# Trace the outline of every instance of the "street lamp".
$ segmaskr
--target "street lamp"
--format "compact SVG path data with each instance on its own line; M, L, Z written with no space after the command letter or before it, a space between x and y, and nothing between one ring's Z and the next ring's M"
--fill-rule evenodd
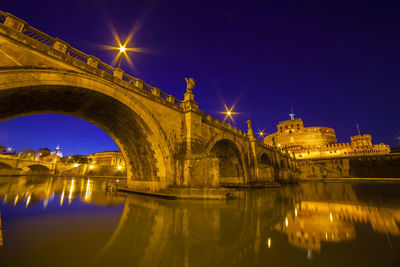
M257 133L261 139L263 138L265 133L264 134L264 130L259 130L259 132Z
M119 55L118 53L119 57L119 61L118 66L119 70L121 67L121 63L122 55L123 53L126 57L126 47L124 45L120 45L119 50Z
M129 36L124 43L122 43L117 35L115 35L115 36L117 43L118 46L114 47L115 46L104 46L108 49L112 50L116 50L119 52L118 53L115 57L112 62L112 66L113 65L118 61L118 67L120 70L121 66L122 56L124 56L131 67L133 67L133 64L131 60L127 54L127 52L143 52L144 50L140 48L131 48L127 47L127 46L130 41L132 37L133 36Z
M232 122L234 122L233 116L231 115L235 115L239 113L233 111L233 110L235 106L236 105L234 105L229 108L225 105L224 104L225 110L226 111L220 113L225 115L224 121L228 120L228 124L229 122L230 126Z

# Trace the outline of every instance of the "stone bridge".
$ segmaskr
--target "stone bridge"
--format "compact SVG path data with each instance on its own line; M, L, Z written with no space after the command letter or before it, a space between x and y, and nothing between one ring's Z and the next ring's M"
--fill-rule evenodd
M73 164L69 163L69 164L58 163L43 161L36 161L31 159L27 159L10 156L2 155L0 157L0 175L13 175L36 174L76 174L83 174L86 169L86 164L80 164L78 168Z
M79 51L60 39L54 38L30 26L22 20L8 13L0 12L0 121L36 114L63 114L77 117L91 122L106 132L115 142L124 156L127 169L128 187L136 189L155 191L169 187L219 187L222 183L239 184L246 184L285 179L296 176L296 162L276 149L265 145L254 137L250 122L246 133L199 110L192 91L193 87L189 81L187 90L182 101L125 73L122 69L112 67L91 56Z

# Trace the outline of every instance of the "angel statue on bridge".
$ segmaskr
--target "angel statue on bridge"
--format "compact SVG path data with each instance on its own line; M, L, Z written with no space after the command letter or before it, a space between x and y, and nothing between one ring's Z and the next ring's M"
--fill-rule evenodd
M192 93L192 90L195 86L195 82L193 78L185 78L186 84L187 82L187 87L186 89L187 93Z

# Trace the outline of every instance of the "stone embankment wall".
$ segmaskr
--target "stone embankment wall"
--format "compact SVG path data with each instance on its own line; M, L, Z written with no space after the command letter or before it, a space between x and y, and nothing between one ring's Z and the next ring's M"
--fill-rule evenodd
M323 177L332 178L344 178L348 177L363 178L400 178L400 153L392 153L392 154L376 156L351 157L345 158L337 158L318 160L302 160L299 165L301 172L300 179L305 178L325 178Z
M358 158L350 159L350 176L353 177L383 178L400 178L400 155L398 156L378 157Z

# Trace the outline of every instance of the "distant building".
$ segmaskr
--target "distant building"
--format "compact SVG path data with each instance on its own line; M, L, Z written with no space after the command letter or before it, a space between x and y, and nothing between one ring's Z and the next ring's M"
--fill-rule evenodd
M281 122L280 121L277 127L277 132L265 137L264 143L271 146L275 146L287 152L291 155L298 159L314 159L321 158L344 157L349 157L386 154L390 153L390 147L382 143L375 145L372 144L372 137L368 134L352 136L350 143L337 143L337 141L334 129L326 127L304 127L303 122L300 118L296 119L292 118L293 119Z
M51 154L51 150L47 148L41 148L40 150L39 148L38 154L42 155L41 156L41 157L45 157L50 155Z
M53 155L54 154L60 158L64 157L63 156L63 155L60 149L59 145L58 145L55 150L50 153L50 155Z
M89 155L89 161L97 165L108 165L121 166L125 166L125 162L122 153L119 151L103 151L105 152L94 153Z
M60 149L59 145L58 145L55 150L50 153L50 155L42 157L42 160L47 161L51 161L58 162L63 156L63 155Z
M326 127L304 127L303 121L299 118L280 122L277 126L277 132L269 135L264 138L264 143L271 146L277 146L281 148L286 148L306 146L320 146L331 144L335 144L337 141L334 129Z

